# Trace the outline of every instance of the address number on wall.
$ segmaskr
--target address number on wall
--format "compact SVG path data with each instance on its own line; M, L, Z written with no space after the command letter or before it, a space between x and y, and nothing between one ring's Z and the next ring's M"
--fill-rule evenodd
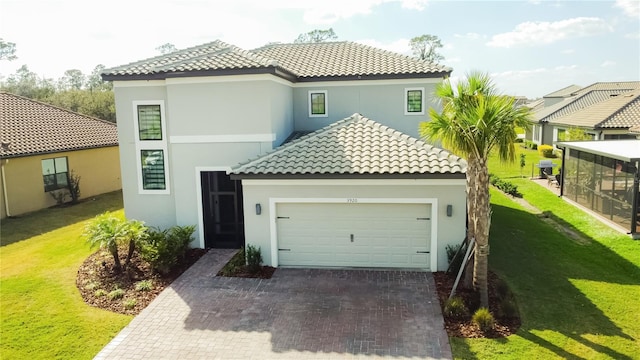
M348 203L358 203L358 199L356 198L347 198L346 201Z

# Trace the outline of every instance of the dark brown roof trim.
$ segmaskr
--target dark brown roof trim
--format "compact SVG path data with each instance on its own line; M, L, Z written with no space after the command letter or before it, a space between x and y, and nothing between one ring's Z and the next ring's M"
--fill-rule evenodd
M403 179L465 179L466 175L463 173L432 173L398 174L387 173L383 174L232 174L229 176L234 180L248 179L257 180L292 180L345 179L378 179L382 180Z
M442 72L424 73L387 74L352 75L346 76L328 76L306 77L298 77L296 82L309 82L332 81L366 80L378 80L401 79L414 79L418 77L425 78L447 78L452 72Z
M117 147L120 145L117 143L113 144L109 144L96 146L76 147L46 151L34 152L16 153L9 155L0 155L0 159L7 159L18 158L51 154L74 151L95 149L111 147Z

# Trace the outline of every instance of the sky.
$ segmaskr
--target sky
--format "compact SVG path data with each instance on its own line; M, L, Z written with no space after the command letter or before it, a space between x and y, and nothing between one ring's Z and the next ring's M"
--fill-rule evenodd
M333 29L340 40L355 41L411 56L409 39L424 34L438 35L444 46L439 52L444 56L443 64L453 68L452 80L456 81L472 71L488 72L502 93L535 98L573 84L584 86L600 81L640 81L640 0L592 1L557 1L553 0L505 1L363 0L263 0L259 1L241 0L214 1L206 0L0 0L0 38L16 44L18 60L0 62L0 76L6 77L25 64L32 71L43 77L58 79L68 69L78 69L88 75L96 65L117 66L158 55L157 47L166 43L174 44L178 49L202 44L218 39L248 50L273 42L290 43L300 34L316 29Z

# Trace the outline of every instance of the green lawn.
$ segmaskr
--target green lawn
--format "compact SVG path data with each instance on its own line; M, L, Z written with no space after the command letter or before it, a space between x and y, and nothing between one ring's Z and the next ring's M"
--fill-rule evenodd
M122 196L120 191L100 196L71 207L48 209L16 218L1 220L1 236L3 245L0 249L0 326L1 332L0 359L92 359L133 317L108 312L88 306L83 301L75 285L76 272L79 266L93 250L80 238L85 220L107 210L117 210L122 208Z
M582 241L574 240L562 234L500 193L492 190L492 217L490 267L510 285L517 299L522 318L522 327L517 333L505 339L451 339L454 357L466 359L562 359L640 359L640 312L638 306L640 295L640 242L613 230L559 198L543 187L526 179L518 179L519 167L517 163L509 166L499 166L493 158L490 164L490 171L517 184L525 199L540 209L550 211L581 235ZM528 164L537 162L536 152L520 150L526 152Z

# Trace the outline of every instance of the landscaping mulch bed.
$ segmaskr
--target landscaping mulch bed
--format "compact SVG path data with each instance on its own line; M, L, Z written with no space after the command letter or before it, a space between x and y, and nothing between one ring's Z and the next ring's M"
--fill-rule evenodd
M276 268L269 266L261 266L259 271L254 273L248 270L247 266L242 266L237 268L234 272L225 274L219 272L216 276L238 277L243 278L251 278L270 279L273 275L276 270Z
M167 275L161 275L153 272L148 264L135 252L127 269L118 275L113 270L114 260L110 253L105 250L99 250L87 258L80 267L77 274L76 284L85 302L90 305L117 313L135 315L139 313L159 294L202 256L206 253L207 249L190 249L182 262ZM112 300L106 295L116 289L122 289L125 293L121 298ZM144 291L136 289L136 284L144 280L151 281L151 289ZM127 247L119 248L119 252L123 266L127 251Z
M444 316L446 331L450 337L473 338L495 338L506 337L516 332L519 328L521 323L519 317L509 317L501 316L500 306L501 300L497 288L500 280L496 274L490 271L488 276L489 284L488 288L489 298L489 309L494 316L495 321L495 325L493 330L484 334L476 325L471 322L471 316L461 319L455 319ZM456 274L441 272L433 273L441 307L444 311L444 306L448 298L454 283ZM479 293L469 289L463 289L459 284L456 295L461 297L472 315L480 305Z

